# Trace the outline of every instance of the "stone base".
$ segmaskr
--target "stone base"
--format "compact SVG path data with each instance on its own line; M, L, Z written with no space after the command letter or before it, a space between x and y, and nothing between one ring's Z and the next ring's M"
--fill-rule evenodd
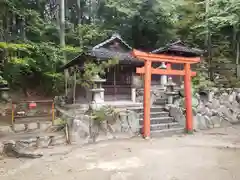
M109 118L108 116L106 121L99 122L91 119L90 117L87 119L83 116L73 120L72 127L70 128L71 144L83 144L95 142L99 141L112 139L116 139L123 136L130 138L137 135L139 131L139 123L135 113L131 112L129 113L120 114L120 119L116 120L116 121L110 117Z
M189 130L185 129L185 133L188 134L193 134L194 132L194 130Z

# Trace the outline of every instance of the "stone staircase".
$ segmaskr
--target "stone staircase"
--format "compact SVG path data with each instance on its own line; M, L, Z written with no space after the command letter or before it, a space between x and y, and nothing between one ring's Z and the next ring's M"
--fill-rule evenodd
M184 131L184 127L179 124L174 118L170 116L169 112L167 111L165 107L167 103L167 99L165 98L158 98L154 103L151 108L150 118L150 122L151 126L150 125L151 135L171 135L181 133L185 132ZM132 108L129 108L129 110L132 110L138 113L139 120L140 132L141 134L143 131L143 115L144 117L143 107L137 107Z

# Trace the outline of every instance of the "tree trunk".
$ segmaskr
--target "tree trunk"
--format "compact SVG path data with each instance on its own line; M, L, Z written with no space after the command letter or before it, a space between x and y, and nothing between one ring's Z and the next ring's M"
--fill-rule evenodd
M78 22L79 34L79 44L81 49L83 47L82 36L80 32L80 29L79 25L83 24L82 23L82 11L81 4L81 0L77 0L78 12Z
M25 41L26 40L26 36L25 25L25 21L24 16L21 20L21 31L20 29L22 39Z
M209 0L205 0L205 14L206 30L205 45L206 49L207 47L208 54L208 58L209 70L209 74L210 80L213 80L213 76L212 61L211 46L211 34L209 26L209 2L210 4Z
M64 61L66 64L66 55L64 50L65 46L65 0L61 0L60 3L60 47L61 45ZM65 96L69 95L68 94L68 71L67 68L64 72L65 80Z

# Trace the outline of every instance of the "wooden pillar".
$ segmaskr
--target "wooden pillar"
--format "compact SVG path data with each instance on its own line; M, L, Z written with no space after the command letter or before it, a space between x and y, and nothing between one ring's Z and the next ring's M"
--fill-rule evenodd
M186 132L188 133L192 133L193 131L192 108L192 101L191 84L191 73L190 64L186 63L184 67L185 71L184 82L185 100L186 112Z
M151 106L150 101L151 81L151 68L152 62L148 60L146 60L145 63L145 69L144 86L144 116L143 133L143 137L145 138L149 138L150 136L150 110Z

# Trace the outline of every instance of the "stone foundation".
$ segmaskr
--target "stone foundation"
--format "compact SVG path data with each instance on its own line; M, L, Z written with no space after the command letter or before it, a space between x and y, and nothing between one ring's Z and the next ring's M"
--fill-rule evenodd
M85 114L81 111L78 113L72 113L72 109L71 111L61 109L62 117L66 119L68 124L70 141L73 144L84 144L97 142L102 140L106 140L120 138L130 138L139 134L139 121L138 114L133 111L129 111L125 109L120 110L116 118L110 115L105 118L107 119L100 122L94 119L90 116Z
M2 140L0 143L0 156L16 157L31 158L41 157L43 155L37 155L36 157L35 151L36 149L43 148L49 148L58 145L62 145L67 144L66 137L63 132L59 132L57 135L57 133L49 135L47 134L41 136L37 136L33 134L31 137L22 137L24 138L18 137L10 137L11 140Z

